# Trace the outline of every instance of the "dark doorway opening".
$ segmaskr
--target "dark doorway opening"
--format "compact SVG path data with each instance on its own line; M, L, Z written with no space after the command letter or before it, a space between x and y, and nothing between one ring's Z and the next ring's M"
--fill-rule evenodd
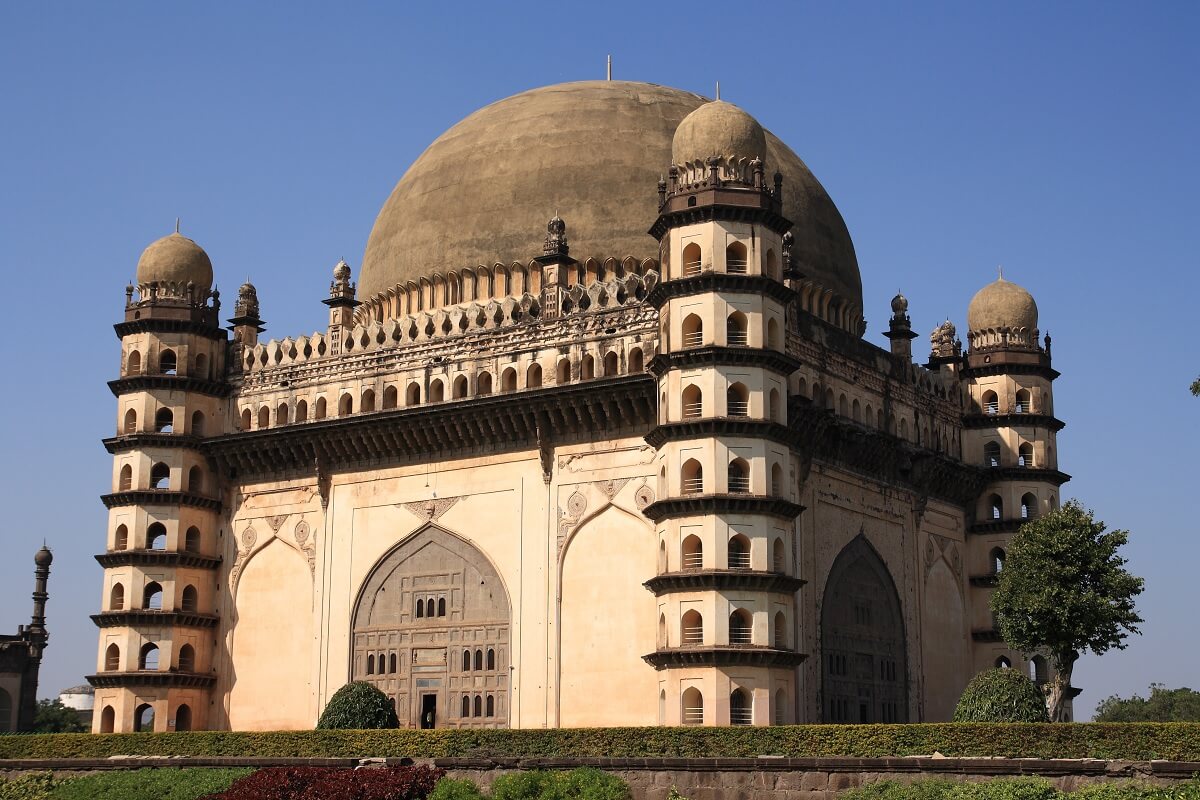
M426 694L422 696L420 728L424 729L431 729L435 727L436 723L436 700L437 698L435 694Z

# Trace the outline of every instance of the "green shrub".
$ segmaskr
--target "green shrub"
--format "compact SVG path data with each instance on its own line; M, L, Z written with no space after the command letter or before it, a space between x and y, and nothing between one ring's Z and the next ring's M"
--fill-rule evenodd
M839 795L838 800L1200 800L1200 780L1194 780L1185 784L1164 787L1128 782L1106 782L1090 785L1071 793L1063 793L1046 780L1034 778L1015 778L966 783L958 783L942 780L923 780L908 785L892 781L884 781L849 790Z
M510 773L496 778L492 786L492 800L629 800L629 787L622 779L594 768L584 767L565 772L532 770Z
M50 790L56 785L53 776L49 773L35 773L23 775L9 780L0 779L0 800L50 800Z
M995 668L978 673L968 684L959 700L953 718L954 722L988 722L992 723L1049 722L1045 699L1041 690L1028 677L1013 669Z
M438 782L433 791L429 796L429 800L483 800L483 795L476 784L468 779L456 779L445 777Z
M356 681L345 685L331 697L317 724L317 729L394 729L399 727L399 721L390 699L380 690L371 684L363 681Z

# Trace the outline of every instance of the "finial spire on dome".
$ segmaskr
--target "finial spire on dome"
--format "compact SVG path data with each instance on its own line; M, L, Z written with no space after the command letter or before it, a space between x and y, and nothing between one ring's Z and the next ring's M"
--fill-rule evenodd
M998 273L999 277L998 279L1002 281L1004 280L1003 271L1003 267L1002 265L998 265Z
M720 85L719 80L716 81L715 94L715 101L721 101L720 89Z
M175 234L180 234L180 218L176 216L175 225Z
M612 57L610 53L607 57L606 74L606 80L611 82L612 78Z

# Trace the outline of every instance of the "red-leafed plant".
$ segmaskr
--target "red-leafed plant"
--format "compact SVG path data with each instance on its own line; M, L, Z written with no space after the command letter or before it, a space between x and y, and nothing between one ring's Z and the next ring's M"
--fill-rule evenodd
M421 765L413 767L357 769L310 767L267 768L235 781L226 792L210 796L209 800L424 800L430 793L439 779L445 775L444 770Z

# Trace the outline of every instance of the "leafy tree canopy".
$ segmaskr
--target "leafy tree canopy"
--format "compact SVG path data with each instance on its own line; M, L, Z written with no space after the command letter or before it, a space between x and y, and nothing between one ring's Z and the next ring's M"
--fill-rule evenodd
M80 733L88 731L88 727L77 712L65 706L57 699L41 699L37 705L34 721L34 733Z
M1107 698L1098 705L1094 719L1098 722L1200 722L1200 693L1189 688L1168 689L1162 684L1151 684L1149 699L1136 694L1127 699L1114 695Z
M1063 721L1070 692L1071 671L1080 654L1089 650L1099 655L1113 648L1123 649L1129 633L1140 633L1134 599L1143 589L1143 580L1128 572L1118 550L1128 542L1128 531L1110 530L1074 499L1060 508L1023 525L1010 544L991 604L1002 637L1012 647L1028 655L1046 653L1055 672L1045 687L1052 721Z
M1193 395L1200 396L1200 378L1197 378L1191 385L1190 389Z
M958 702L953 718L953 722L1049 722L1044 695L1034 682L1017 670L1009 668L995 668L978 673L968 684Z

